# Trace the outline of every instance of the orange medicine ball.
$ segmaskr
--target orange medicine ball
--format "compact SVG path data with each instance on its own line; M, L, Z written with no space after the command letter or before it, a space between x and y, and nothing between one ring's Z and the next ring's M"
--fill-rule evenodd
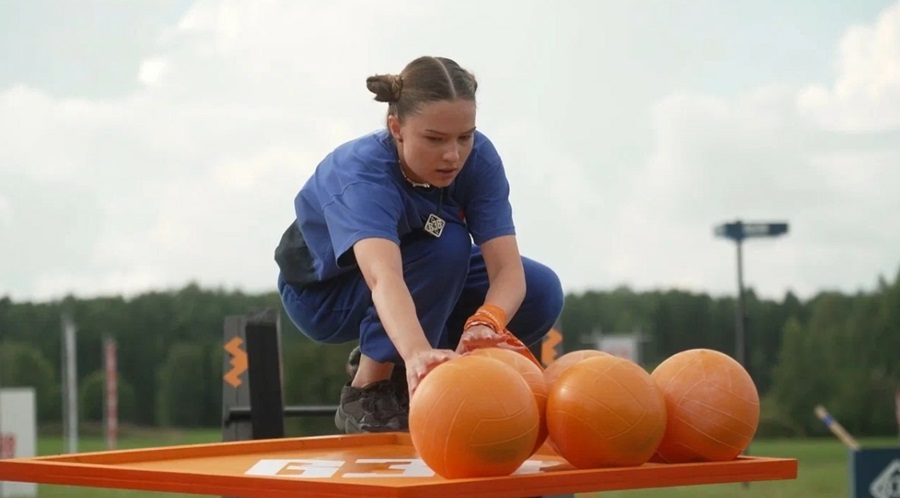
M539 433L532 454L544 443L547 436L545 413L547 398L547 387L544 379L543 370L523 355L510 350L497 347L490 347L475 350L467 354L488 356L503 362L517 371L530 387L537 405L541 420Z
M417 388L410 402L409 431L414 448L426 464L439 475L446 478L489 477L508 475L517 470L532 453L540 427L540 416L531 388L517 371L500 361L483 355L464 355L437 366L427 374Z
M758 392L749 374L738 362L726 354L708 349L693 349L680 352L666 359L650 375L659 387L666 401L668 416L666 432L653 461L672 463L733 460L749 446L759 424L760 410Z
M552 385L564 371L573 365L585 359L597 356L605 356L610 354L599 350L586 349L569 352L561 356L551 363L544 371L544 377L548 390Z
M601 355L579 361L567 369L550 388L546 413L549 436L558 452L576 468L591 468L637 466L646 462L654 454L666 428L666 409L662 395L648 373L634 362L610 355Z

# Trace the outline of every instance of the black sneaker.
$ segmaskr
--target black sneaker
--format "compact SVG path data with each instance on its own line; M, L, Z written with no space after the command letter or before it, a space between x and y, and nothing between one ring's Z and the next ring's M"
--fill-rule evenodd
M355 346L351 351L349 355L348 360L346 367L348 374L352 380L355 376L360 362L361 352L359 346Z
M392 384L398 401L402 409L407 412L409 408L409 398L408 385L405 367L401 362L394 366L390 380ZM359 347L357 346L350 352L346 368L351 380L355 377L359 364L361 353Z
M397 399L394 388L390 380L384 380L369 385L363 388L354 388L348 383L342 388L340 404L335 415L335 424L337 429L347 434L377 432L408 431L408 410L403 409Z
M409 408L409 391L405 366L404 364L395 364L390 380L393 389L396 397L401 408L403 410L408 414Z

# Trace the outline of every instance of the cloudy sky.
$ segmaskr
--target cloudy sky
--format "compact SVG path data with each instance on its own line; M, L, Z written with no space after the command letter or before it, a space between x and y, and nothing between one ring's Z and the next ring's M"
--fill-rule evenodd
M382 125L384 106L372 101L363 81L372 73L398 72L407 61L424 54L453 57L480 78L478 126L496 143L508 169L522 253L554 266L570 293L628 285L636 289L677 288L728 296L736 291L734 243L713 236L715 225L732 220L790 222L788 236L747 242L744 253L746 284L767 297L781 298L788 289L806 298L824 289L851 292L873 288L881 274L892 281L900 265L900 1L712 0L424 1L0 0L0 294L19 300L48 300L71 294L83 297L174 288L190 283L256 292L273 289L276 270L271 254L292 214L292 198L323 155L338 144Z

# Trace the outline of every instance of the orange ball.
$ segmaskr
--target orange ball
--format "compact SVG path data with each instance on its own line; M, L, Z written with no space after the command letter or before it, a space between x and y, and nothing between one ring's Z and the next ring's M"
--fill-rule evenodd
M544 371L544 377L548 390L564 371L573 365L585 359L597 356L609 355L608 353L598 350L587 349L583 350L578 350L567 353L561 356L551 363Z
M582 360L567 369L550 388L546 415L550 437L561 456L574 466L582 469L608 467L637 466L649 460L656 450L666 429L666 411L663 396L647 372L634 362L607 354Z
M501 361L518 372L530 387L537 405L540 418L540 424L537 439L533 449L532 454L545 442L547 435L545 412L547 400L547 389L543 374L543 370L523 355L510 350L497 347L489 347L475 350L467 354L485 356Z
M544 377L548 393L557 379L571 366L585 359L600 356L605 356L610 354L599 350L589 349L572 351L561 356L551 363L544 371ZM548 436L546 442L550 449L559 454L559 450L550 436L548 431Z
M708 349L693 349L680 352L668 358L652 371L651 377L659 387L665 398L668 414L668 420L665 436L652 460L660 462L674 463L733 460L748 447L757 429L760 415L759 396L755 385L746 370L735 360L726 354Z
M539 430L540 416L531 388L517 371L500 361L482 355L465 355L437 366L421 381L410 401L409 422L410 435L414 448L425 463L439 475L446 478L489 477L509 475L517 469L532 453Z

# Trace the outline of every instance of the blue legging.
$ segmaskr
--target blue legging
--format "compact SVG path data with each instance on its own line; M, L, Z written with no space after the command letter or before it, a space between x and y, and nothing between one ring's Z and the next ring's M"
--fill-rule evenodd
M430 344L434 347L454 349L460 338L465 320L483 304L489 284L485 263L479 248L472 244L465 226L448 222L441 237L435 238L422 232L415 232L403 238L400 245L405 281L411 293L421 325ZM373 304L371 292L358 269L324 282L301 288L288 284L279 275L278 288L287 314L300 331L316 342L336 344L359 340L361 353L379 362L400 362L401 358L384 329ZM519 310L510 321L508 329L528 346L540 340L559 318L563 305L563 292L557 275L549 267L522 257L526 282L526 295Z

